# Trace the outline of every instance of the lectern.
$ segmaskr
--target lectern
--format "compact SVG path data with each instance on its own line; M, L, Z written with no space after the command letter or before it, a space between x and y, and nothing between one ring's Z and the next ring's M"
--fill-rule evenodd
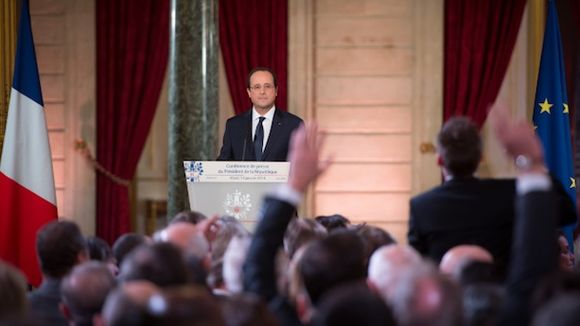
M209 217L215 214L232 216L238 219L249 230L253 230L257 221L257 217L264 195L277 185L286 183L288 179L290 163L286 162L223 161L184 161L185 174L189 200L191 210L199 211Z

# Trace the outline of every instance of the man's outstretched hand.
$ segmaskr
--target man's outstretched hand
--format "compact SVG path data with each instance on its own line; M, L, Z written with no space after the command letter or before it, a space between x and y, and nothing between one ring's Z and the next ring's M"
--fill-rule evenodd
M306 123L301 126L293 133L290 141L288 158L290 163L290 173L288 183L293 189L302 193L306 192L309 185L313 181L328 168L331 163L330 159L324 160L320 160L321 150L325 136L318 131L318 127L316 123Z

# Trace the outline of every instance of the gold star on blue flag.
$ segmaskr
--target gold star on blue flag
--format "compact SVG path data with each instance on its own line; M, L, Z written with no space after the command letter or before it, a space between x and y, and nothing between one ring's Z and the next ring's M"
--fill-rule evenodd
M550 0L548 4L548 17L547 17L542 51L535 98L535 107L533 113L533 122L536 127L536 131L543 144L545 155L546 164L551 173L560 181L575 204L576 191L574 175L567 96L563 55L555 1ZM572 233L575 225L565 226L563 230L568 240L572 244Z

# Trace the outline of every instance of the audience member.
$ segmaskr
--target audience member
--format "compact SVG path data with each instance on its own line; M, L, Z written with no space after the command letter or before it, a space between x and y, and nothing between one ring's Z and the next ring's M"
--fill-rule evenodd
M365 224L356 229L356 231L359 235L363 241L365 250L365 261L368 263L372 254L379 248L387 245L396 244L395 239L386 231L378 227L373 226Z
M393 309L395 317L400 325L459 325L462 319L461 308L461 298L457 287L439 274L436 268L426 262L410 247L398 245L390 245L378 249L371 257L369 265L368 282Z
M191 279L182 253L179 248L170 243L153 243L155 244L141 246L132 252L124 261L120 269L119 280L123 282L139 280L146 280L160 287L183 285L189 283Z
M470 261L472 262L467 262L461 270L458 280L460 285L464 287L471 285L482 284L490 284L499 285L501 281L496 269L495 265L491 263L478 261Z
M42 323L53 325L67 325L67 321L60 312L59 305L61 302L61 279L66 276L74 266L87 260L88 254L85 240L79 228L75 223L67 221L55 221L45 225L38 231L36 241L36 247L43 279L39 288L29 294L30 311L35 319Z
M318 306L318 311L311 324L314 326L348 326L353 325L382 326L397 325L390 309L382 299L373 293L363 284L356 282L339 286L331 290L321 298L321 302Z
M325 227L328 233L329 233L337 229L344 229L348 228L351 224L350 220L343 216L339 214L335 214L327 216L323 215L315 217L316 222L320 223L321 225Z
M181 250L182 253L186 256L193 256L203 261L209 267L209 259L210 247L208 242L205 237L197 227L191 223L181 222L177 222L171 224L159 232L159 240L163 242L167 242L172 244Z
M368 266L368 280L371 285L387 303L391 301L394 296L397 295L396 288L402 281L406 274L413 270L419 269L423 264L421 258L417 252L411 247L403 245L392 245L382 247L375 251L371 257Z
M238 236L234 236L231 240L227 248L223 258L223 278L226 291L232 294L241 293L243 290L243 282L242 267L244 262L250 245L251 239L249 236L242 237Z
M296 208L309 185L329 166L330 161L321 161L319 157L323 140L315 124L307 124L302 126L292 135L288 158L291 163L291 167L288 184L277 188L274 194L265 198L261 211L260 220L256 228L243 269L244 287L248 292L255 293L268 303L269 307L283 324L290 325L301 325L300 317L307 318L305 310L296 307L278 292L276 283L275 260L278 250L282 247L284 234L288 225L295 214Z
M249 232L244 227L237 219L231 216L221 216L216 222L218 229L215 239L211 244L211 266L209 270L208 281L210 286L214 291L221 292L225 291L224 274L224 255L232 238L237 237L245 237L249 236Z
M478 284L465 286L463 290L463 304L464 326L485 326L496 325L500 314L503 303L503 292L500 286L491 284Z
M328 232L324 227L315 220L303 218L295 218L297 219L292 219L285 233L284 240L284 248L290 259L291 259L297 250L302 246L313 240L325 238Z
M199 212L195 211L185 210L187 211L182 211L178 213L173 217L169 223L170 225L174 223L181 222L185 222L190 223L195 225L204 220L208 218L203 214Z
M448 250L443 257L439 266L440 271L444 274L449 276L454 280L458 281L462 272L462 271L467 264L475 261L487 263L493 263L493 258L487 250L479 246L473 245L459 245Z
M364 253L364 246L359 236L355 233L351 231L333 232L326 238L314 241L307 247L298 267L307 293L312 304L317 305L321 297L330 289L344 283L356 281L363 281L366 276L366 265Z
M23 274L17 269L4 261L0 260L0 321L5 320L21 320L25 318L28 311L28 301L26 296L27 286L26 280Z
M185 257L185 262L190 278L191 283L201 287L205 288L209 291L211 290L207 283L208 272L207 267L207 262L197 257L189 255Z
M438 273L435 268L420 271L412 271L408 277L408 279L403 281L403 286L409 286L408 291L402 292L404 296L395 296L392 302L394 307L404 308L395 312L400 325L442 325L461 325L463 320L462 300L460 290L457 285Z
M474 175L482 156L482 142L477 126L466 117L456 117L448 120L439 133L437 140L437 150L439 161L445 180L443 184L411 199L408 238L408 242L424 256L430 258L439 263L445 252L456 245L465 244L479 245L491 253L501 271L505 271L509 257L512 240L514 213L515 179L478 179ZM562 189L560 199L566 209L563 213L563 223L567 224L575 221L575 211L571 201Z
M408 243L424 256L431 258L438 265L445 252L458 244L475 244L487 249L505 270L510 251L514 215L513 200L515 193L515 180L478 179L474 175L482 156L483 145L477 126L465 116L448 119L437 136L437 147L438 161L445 179L443 184L411 199L408 238Z
M121 236L117 239L113 245L112 250L116 260L117 264L120 268L122 264L125 257L134 249L138 247L143 244L150 243L151 241L148 237L140 234L134 233L128 233Z
M576 273L562 272L560 269L557 273L553 273L544 277L534 286L533 293L531 300L531 306L533 310L537 310L559 295L564 294L580 293L580 274Z
M148 325L171 325L175 326L198 325L218 326L225 325L222 318L220 308L214 297L213 297L204 289L192 285L164 289L158 293L153 294L149 299L147 305L147 312L151 319Z
M575 262L574 254L570 250L569 246L568 241L563 233L560 230L558 234L559 258L559 262L560 270L567 272L572 272L574 269Z
M547 172L544 162L542 145L533 128L525 121L518 122L508 119L506 108L500 107L492 111L491 120L497 137L508 154L515 160L518 156L528 163L518 166L518 177L516 183L515 213L514 234L512 248L514 253L511 257L505 286L506 294L498 324L503 325L527 325L531 319L531 299L534 289L540 280L552 274L558 270L558 263L556 245L556 229L562 206L562 197L554 189L554 184Z
M148 312L148 304L151 297L160 292L159 288L149 281L131 281L121 284L107 296L102 312L102 318L98 324L109 326L133 326L150 325L153 319Z
M577 292L572 294L563 294L554 298L538 311L533 319L532 326L563 326L580 325L580 293Z
M95 321L95 316L100 315L108 293L115 288L115 280L113 275L107 265L103 263L95 261L89 261L76 266L69 275L64 278L61 285L62 307L63 313L68 320L70 325L93 325Z
M265 326L277 326L279 324L274 315L270 312L265 304L257 296L250 294L236 294L225 298L224 298L221 304L221 310L226 326L252 326L256 325Z
M100 261L106 264L111 271L115 277L118 273L118 267L117 262L111 248L108 243L104 240L98 237L90 236L86 237L86 241L88 249L89 255L89 259L92 260Z

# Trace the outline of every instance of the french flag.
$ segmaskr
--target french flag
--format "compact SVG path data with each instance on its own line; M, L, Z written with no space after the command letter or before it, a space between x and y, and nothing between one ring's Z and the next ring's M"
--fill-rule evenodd
M39 77L31 28L28 0L23 0L21 8L13 81L10 98L5 135L0 164L0 258L13 264L25 273L30 284L36 285L40 284L41 278L35 247L36 232L45 224L58 218L52 164Z

